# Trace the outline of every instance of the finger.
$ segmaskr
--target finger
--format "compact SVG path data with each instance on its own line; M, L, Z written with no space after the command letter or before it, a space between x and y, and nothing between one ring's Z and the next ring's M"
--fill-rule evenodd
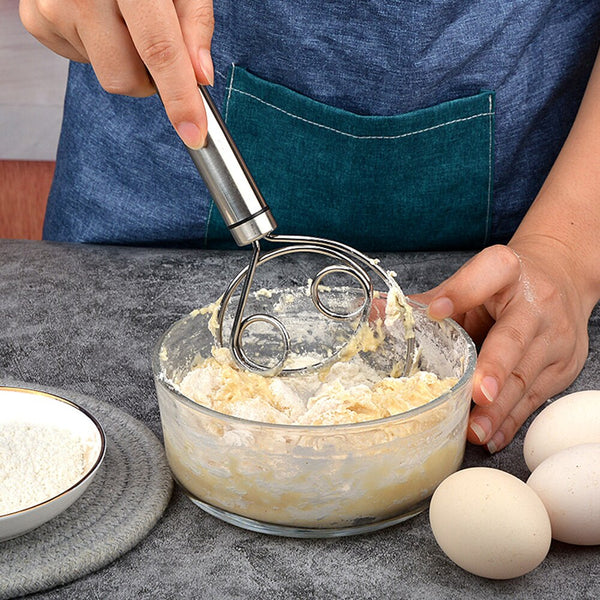
M210 51L212 37L214 29L214 17L212 0L175 0L175 7L180 21L183 38L189 53L197 80L201 84L213 86L214 82L214 69Z
M544 375L553 363L548 357L544 347L545 343L539 337L531 346L531 350L525 355L520 363L507 377L494 402L483 406L475 405L470 413L468 438L472 443L481 444L487 444L498 431L504 422L508 420L506 429L508 433L510 423L516 426L518 419L522 414L522 420L519 425L527 418L526 410L530 409L529 415L534 408L532 404L539 395L534 390L539 388L540 384L544 382ZM509 436L512 438L517 429Z
M177 13L171 0L149 0L144 3L144 10L140 11L138 0L120 0L120 10L128 27L135 47L143 62L147 67L158 89L169 119L184 142L192 148L198 148L203 145L206 134L206 117L189 53L185 45Z
M531 414L549 398L561 392L575 380L583 365L587 351L577 350L575 343L572 348L566 348L567 354L574 357L570 360L558 360L544 368L524 394L515 404L500 424L487 443L488 449L493 453L505 447L513 438L516 433ZM581 358L577 357L581 352Z
M495 401L499 392L504 386L509 376L518 377L524 370L523 377L526 381L530 381L536 369L541 369L541 365L532 365L530 359L539 353L546 354L550 348L540 338L536 338L540 326L539 319L523 311L522 306L516 304L508 307L497 322L490 329L481 346L478 357L473 382L473 399L476 404L486 405Z
M78 62L90 62L85 49L80 45L74 45L59 33L49 20L39 11L36 0L21 0L19 7L19 13L21 21L26 30L45 46L57 54L71 60ZM55 9L56 4L50 3L46 3L49 17L52 17L52 13ZM61 14L60 19L64 21Z
M501 450L509 444L530 415L540 406L544 403L547 397L539 395L535 389L530 389L508 414L504 420L486 444L488 451L492 454Z
M425 305L429 305L431 301L439 295L439 291L443 289L445 284L447 280L438 285L424 292L410 294L410 298L420 303ZM465 263L461 268L465 268L468 263ZM456 273L453 274L456 275Z
M465 313L480 305L518 281L521 270L521 265L518 257L511 249L505 246L497 245L485 249L468 262L436 289L435 297L429 302L428 313L433 319L441 319Z
M509 377L497 399L494 403L484 406L475 405L471 411L469 419L469 423L468 440L475 444L487 444L503 423L522 399L527 397L529 389L524 389L524 379L519 374L515 377Z
M516 434L532 413L540 407L545 401L561 391L564 387L564 385L556 383L559 378L555 367L549 367L543 371L537 379L535 383L507 414L505 418L487 442L486 445L490 453L495 453L507 446L513 439Z
M480 305L464 314L460 314L455 312L450 317L465 329L476 345L480 345L483 341L489 330L495 322L487 310L484 305ZM437 292L433 289L427 292L419 294L411 294L410 298L427 306L434 298ZM451 311L455 311L452 303Z
M110 93L121 94L136 97L142 97L154 94L156 90L134 45L129 32L121 14L116 6L111 0L95 3L86 12L85 18L81 19L78 28L78 34L86 50L99 82L103 89Z

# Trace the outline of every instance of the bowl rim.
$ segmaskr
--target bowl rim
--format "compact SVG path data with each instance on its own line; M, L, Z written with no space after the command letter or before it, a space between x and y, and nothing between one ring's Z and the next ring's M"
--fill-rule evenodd
M50 504L56 500L66 495L83 484L84 482L93 477L103 461L106 451L106 436L103 428L98 420L87 410L73 401L51 393L39 390L12 386L0 386L0 395L4 392L16 392L45 397L53 401L58 401L63 403L78 411L90 420L99 434L100 438L100 442L98 454L92 466L74 483L69 487L48 499L31 506L7 513L0 514L0 522L6 518L24 514Z
M308 431L312 433L333 431L337 433L349 429L358 430L387 425L393 422L406 421L435 408L444 403L458 390L465 386L474 373L477 359L477 350L474 342L462 326L452 319L448 318L440 321L458 332L464 339L467 345L465 356L467 357L464 372L456 383L448 390L441 395L423 405L387 417L351 423L344 423L325 425L314 425L270 423L248 419L220 412L205 406L194 401L183 394L161 372L161 351L165 340L175 328L179 326L186 320L201 314L197 308L172 323L162 335L154 346L152 354L152 368L156 386L162 384L181 401L190 408L211 417L238 425L250 426L290 432ZM426 306L409 298L410 304L418 310L425 311Z

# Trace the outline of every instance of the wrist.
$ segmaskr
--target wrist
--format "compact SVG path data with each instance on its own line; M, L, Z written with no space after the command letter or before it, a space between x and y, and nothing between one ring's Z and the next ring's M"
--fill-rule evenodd
M558 286L564 294L575 294L581 309L585 314L587 318L600 299L600 277L598 273L600 266L600 256L596 257L599 249L586 247L585 241L577 242L571 239L566 240L558 235L549 235L544 233L530 232L523 232L518 230L508 244L519 256L534 263L545 271L550 281L561 282Z

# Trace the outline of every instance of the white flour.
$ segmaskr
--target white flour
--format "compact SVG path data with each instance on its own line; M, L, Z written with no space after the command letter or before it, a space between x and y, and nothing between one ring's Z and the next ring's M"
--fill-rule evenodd
M0 516L27 508L50 499L64 491L79 481L86 471L86 454L87 446L81 438L65 428L18 422L0 424Z

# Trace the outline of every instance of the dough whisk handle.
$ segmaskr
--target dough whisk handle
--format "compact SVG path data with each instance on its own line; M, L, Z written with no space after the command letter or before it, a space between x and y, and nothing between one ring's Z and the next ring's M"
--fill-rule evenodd
M208 131L205 145L199 149L187 149L236 243L240 246L246 246L272 232L276 227L276 222L249 171L213 101L205 87L198 86L207 116Z

